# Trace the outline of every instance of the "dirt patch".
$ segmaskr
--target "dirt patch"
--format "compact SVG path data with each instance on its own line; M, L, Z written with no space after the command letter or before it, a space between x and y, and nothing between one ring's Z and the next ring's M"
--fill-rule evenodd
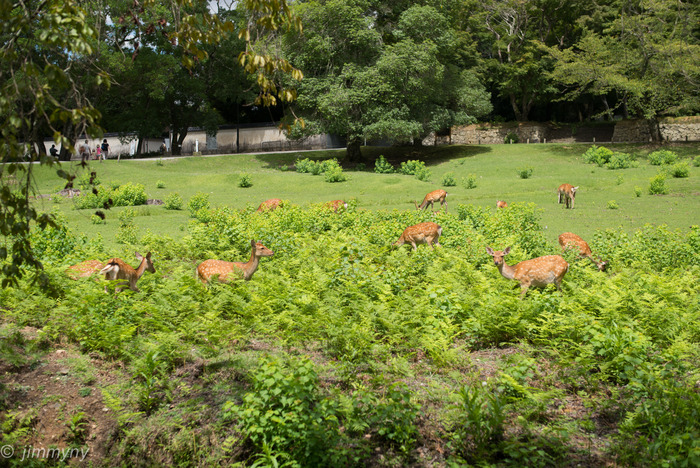
M164 204L163 200L159 199L148 199L146 204L149 205L162 205Z

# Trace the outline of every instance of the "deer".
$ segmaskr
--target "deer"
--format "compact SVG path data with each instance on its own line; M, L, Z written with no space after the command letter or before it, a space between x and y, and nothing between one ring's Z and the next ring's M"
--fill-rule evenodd
M541 287L545 287L549 284L554 284L561 293L561 282L569 267L568 263L560 255L554 255L544 256L520 262L512 266L507 264L504 259L504 256L510 253L511 248L509 247L502 251L495 251L491 248L486 246L487 253L492 256L496 267L504 278L519 281L521 288L521 293L520 298L523 299L530 286Z
M424 199L420 206L414 201L417 210L422 210L427 208L429 203L432 211L434 208L434 203L439 201L441 206L444 205L445 207L445 211L447 211L447 206L446 197L448 194L446 191L439 189L426 194Z
M250 280L257 269L261 257L270 257L274 255L274 252L267 248L259 241L251 240L251 256L248 262L230 262L212 259L206 260L197 266L196 273L198 278L206 285L213 277L218 275L219 281L227 283L231 280L243 278L246 282Z
M496 204L497 208L506 208L508 206L506 202L504 201L498 200Z
M105 265L105 263L98 260L88 260L71 266L65 271L72 279L76 279L84 277L89 277L93 275L98 273Z
M558 189L558 203L561 204L563 200L565 203L565 208L569 208L573 209L574 205L575 198L575 194L579 187L577 186L575 187L570 184L561 184Z
M334 200L328 202L323 205L337 213L341 208L347 209L348 205L346 201L340 200Z
M282 202L282 200L277 198L273 198L265 201L260 204L256 211L257 212L272 211L278 208Z
M135 255L140 262L139 266L135 269L120 258L113 258L107 261L106 265L98 272L104 275L106 280L118 280L116 279L126 280L117 284L115 288L115 293L119 293L123 290L122 286L126 286L133 291L140 292L136 285L137 282L146 270L152 273L156 273L151 257L151 251L145 257L136 252ZM105 292L108 292L108 287L105 285Z
M407 243L411 244L414 251L417 250L417 244L428 244L434 251L434 245L440 246L439 239L442 233L442 228L438 224L431 222L424 222L406 228L398 239L393 245L396 246L401 246Z
M589 246L582 238L575 234L570 232L567 232L560 235L558 238L559 243L564 251L568 249L577 250L581 258L587 258L596 265L599 271L605 271L608 263L607 261L602 261L599 257L597 260L593 258L591 250Z

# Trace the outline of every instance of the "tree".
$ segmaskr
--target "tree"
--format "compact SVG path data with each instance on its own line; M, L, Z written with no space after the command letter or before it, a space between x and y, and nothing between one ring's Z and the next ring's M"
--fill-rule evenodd
M294 109L306 119L307 133L324 132L338 134L346 139L348 160L356 162L362 160L361 145L365 139L384 139L397 143L419 142L431 132L446 129L454 125L468 122L490 111L489 97L472 73L461 69L453 60L454 33L446 17L430 6L412 6L398 14L386 4L366 4L349 0L332 0L327 2L311 2L299 4L297 11L305 25L304 36L287 35L284 42L287 56L305 72L305 78L298 88L299 96ZM458 95L470 86L473 101L467 102ZM301 137L306 134L297 127L290 132L291 137Z

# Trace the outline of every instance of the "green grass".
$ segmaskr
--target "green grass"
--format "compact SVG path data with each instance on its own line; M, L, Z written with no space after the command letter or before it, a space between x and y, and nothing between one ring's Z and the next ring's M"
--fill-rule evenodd
M179 192L185 203L198 192L208 193L212 207L227 206L238 209L254 206L269 198L281 198L299 206L333 200L356 198L358 209L381 210L409 210L428 192L438 188L445 173L453 172L458 186L447 187L449 207L454 211L460 203L493 208L498 199L509 203L534 202L542 211L542 220L548 240L555 243L558 234L569 230L589 239L596 230L621 227L629 233L647 224L666 224L673 229L686 229L700 221L700 183L697 168L691 166L690 177L681 179L667 178L670 194L663 196L649 196L646 191L650 178L659 171L659 167L649 165L644 156L655 149L639 145L607 145L611 150L628 152L639 156L639 168L611 170L584 163L581 156L590 145L520 145L457 146L415 149L395 148L363 148L369 162L363 172L345 168L350 180L340 183L326 183L324 177L279 170L282 165L291 166L297 158L343 158L344 150L296 153L227 155L214 157L187 157L163 160L160 166L152 159L92 164L103 184L132 182L144 184L149 198L165 199L170 192ZM189 217L187 210L169 211L161 206L138 207L135 223L141 235L146 232L180 238ZM89 219L94 210L74 210L69 199L58 204L76 230L91 236L101 234L107 246L112 245L118 226L117 216L122 207L107 212L107 224L93 225ZM431 182L422 182L411 176L396 174L377 174L373 172L373 160L382 153L398 167L399 159L420 159L426 161L432 173ZM557 203L556 189L562 182L579 186L574 210L566 210ZM52 194L62 183L49 170L41 169L37 171L37 188L43 194ZM683 158L693 158L700 153L700 144L671 147ZM241 188L237 184L241 173L251 174L253 188ZM516 170L520 167L533 167L532 178L521 179ZM472 173L477 175L477 188L466 189L466 178ZM43 209L50 210L54 203L44 199L40 202ZM616 200L619 210L607 210L609 200ZM639 198L635 193L636 186L643 187L645 193ZM165 188L157 188L157 181L165 181ZM78 172L84 170L71 163L71 169Z

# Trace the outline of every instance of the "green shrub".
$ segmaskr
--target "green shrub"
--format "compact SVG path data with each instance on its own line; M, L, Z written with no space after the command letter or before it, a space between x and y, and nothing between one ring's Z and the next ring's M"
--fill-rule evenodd
M600 147L593 145L583 154L583 158L586 163L596 164L601 167L605 166L610 160L613 155L612 151L604 147Z
M449 172L445 173L442 179L442 185L446 187L450 187L458 185L457 184L454 173L452 172Z
M519 137L517 133L513 132L509 132L506 136L503 143L507 144L514 143L518 143L519 141Z
M696 156L693 160L693 166L696 167L700 167L700 156Z
M643 191L642 187L636 186L635 185L634 191L635 195L637 198L641 197Z
M375 162L375 170L374 168L375 173L381 173L383 174L392 173L396 172L392 164L387 161L383 155L380 155L378 159Z
M156 188L157 188L161 189L166 187L166 185L164 181L160 180L159 179L156 183Z
M302 173L311 173L312 168L318 164L314 161L313 161L308 158L298 159L295 162L295 167L297 172Z
M165 209L170 210L181 210L183 206L183 200L181 196L176 192L172 192L174 193L169 194L164 201L164 205Z
M622 169L626 169L632 167L636 167L638 164L632 159L631 155L625 153L615 152L611 155L607 164L604 166L611 170Z
M648 188L648 193L653 195L656 194L668 194L669 190L665 183L666 177L664 173L660 173L650 179L650 184Z
M488 457L488 451L496 451L504 437L505 403L497 392L483 386L475 385L471 387L465 386L459 392L459 402L456 411L456 422L452 430L452 439L458 451L466 458L473 460L480 460Z
M649 163L652 165L668 165L674 163L678 157L676 153L668 150L659 150L649 154L648 157Z
M355 170L361 172L365 171L366 169L367 168L365 163L357 163L355 167Z
M619 207L616 201L615 200L611 200L607 202L607 209L614 210L619 209Z
M92 214L90 218L91 222L93 225L106 224L106 222L104 218L96 214Z
M465 187L468 189L473 189L477 187L477 178L476 174L469 174L464 182Z
M120 226L125 226L133 224L133 221L136 215L135 211L129 208L122 210L118 215L118 219L120 223Z
M683 161L673 165L669 170L670 175L675 178L685 178L689 177L690 166L687 161Z
M522 179L528 179L532 176L534 169L531 167L527 167L525 168L521 168L517 169L518 176Z
M202 209L209 209L210 206L209 201L209 194L198 192L193 196L191 197L188 203L188 209L192 218L196 217L197 212Z
M431 175L431 171L424 167L422 168L417 169L415 175L417 179L427 183L430 179Z
M244 173L240 175L239 179L238 186L242 188L247 188L253 186L251 174Z
M343 172L342 167L338 166L334 167L331 167L325 171L325 181L330 183L343 182L347 180L347 176Z
M117 243L122 244L132 245L137 243L137 230L136 226L132 224L126 225L121 225L118 230L115 236Z
M619 175L616 180L616 185L620 185L624 183L624 177L621 175Z
M409 160L401 163L399 172L406 175L416 175L420 172L426 170L425 162L418 160Z
M142 184L133 184L129 182L118 187L113 193L111 197L115 206L131 206L142 205L147 202L147 196L145 190L145 186Z

